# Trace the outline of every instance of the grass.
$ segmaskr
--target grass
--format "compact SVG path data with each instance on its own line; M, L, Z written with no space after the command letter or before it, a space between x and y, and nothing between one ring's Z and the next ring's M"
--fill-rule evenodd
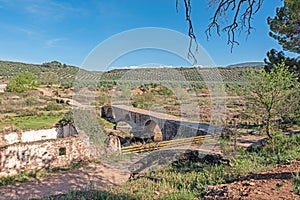
M112 123L100 117L97 117L97 119L98 119L101 126L105 129L105 128L109 129L113 129L115 125L115 124Z
M293 188L293 192L296 194L300 195L300 176L298 171L297 173L293 174L292 182Z
M34 130L49 128L51 128L63 117L59 115L49 116L51 115L43 115L41 116L34 116L18 117L14 117L2 119L0 126L0 130L3 130L4 127L13 126L17 127L20 130L29 130L27 129Z

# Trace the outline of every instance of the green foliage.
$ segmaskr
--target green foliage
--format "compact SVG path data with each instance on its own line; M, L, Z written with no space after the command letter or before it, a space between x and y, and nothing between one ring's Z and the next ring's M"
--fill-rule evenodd
M7 86L7 90L13 92L24 92L24 91L33 89L39 86L39 81L38 83L37 78L33 73L29 72L25 72L27 73L23 73L19 74L15 77L11 79L10 80Z
M45 85L49 86L53 86L52 85L57 83L58 79L58 75L56 73L49 71L50 72L45 72L41 74L40 78L40 82Z
M134 101L132 104L133 107L138 107L139 103L138 105L138 102Z
M284 63L280 63L282 64L275 65L273 69L271 69L269 73L264 70L257 71L251 70L248 71L248 81L244 85L238 92L244 96L247 102L249 110L253 113L254 117L262 120L265 122L266 132L270 138L271 137L270 132L271 122L277 119L294 113L294 109L299 102L299 82L297 82L297 78L296 74L289 72L287 68Z
M284 182L279 182L281 183L277 183L275 187L276 190L280 190L280 189L284 184Z
M268 17L268 23L271 29L270 36L277 40L284 50L286 50L297 53L300 53L300 39L299 35L300 29L300 0L285 0L284 3L283 7L277 8L276 12L276 16L273 18Z
M288 136L284 135L281 131L276 131L278 132L272 132L273 138L267 141L267 143L263 150L260 153L261 156L265 157L266 161L266 162L273 163L275 162L279 164L282 163L288 163L292 160L296 158L300 155L300 145L299 147L300 141L300 135Z
M26 129L35 130L47 128L53 128L54 126L62 117L58 115L51 116L47 115L42 115L40 116L36 115L34 116L24 116L9 118L5 118L2 122L1 120L0 129L1 131L4 127L11 126L16 126L18 129L23 130L28 130Z
M15 111L16 116L20 117L33 116L38 116L38 112L35 110L33 109L25 110L26 109L22 110Z
M57 61L53 61L49 62L46 62L42 64L42 67L48 68L53 67L60 67L63 65L59 62Z
M73 80L60 80L60 87L65 89L70 88L73 86L74 82Z
M66 64L60 65L55 62L53 64L49 64L45 63L42 65L27 64L23 63L15 62L0 61L0 79L3 78L9 79L14 77L21 73L31 72L32 73L37 76L39 80L41 79L43 74L45 74L49 72L56 74L57 74L58 79L57 81L62 83L65 87L70 87L70 86L73 82L75 78L75 76L79 69L77 67L65 65Z
M300 78L300 60L296 58L290 58L285 56L283 52L283 51L278 52L274 49L273 49L268 52L267 53L268 60L264 58L265 64L266 62L265 69L268 72L270 72L273 67L274 69L274 66L282 63L283 61L287 67L288 66L290 72L293 72L298 74L298 81Z
M55 111L62 110L64 108L63 105L58 104L54 102L51 102L51 103L47 105L46 110L49 111Z
M13 184L17 182L20 182L28 180L31 178L36 178L36 174L31 172L23 171L21 173L16 176L11 176L3 178L0 178L0 186L3 186Z
M59 120L59 123L58 121L57 126L64 126L68 124L70 124L74 126L75 125L74 123L73 112L70 111L70 112L65 113L65 114L61 120Z
M108 105L110 102L110 98L107 94L101 93L99 97L98 98L99 104L102 105Z
M25 100L25 104L28 106L31 106L38 103L38 102L35 98L31 97L30 97Z
M101 154L102 156L105 147L104 146L104 142L106 138L105 132L103 128L103 123L100 122L95 112L88 110L74 109L70 112L66 113L62 119L55 125L57 126L62 125L71 124L76 127L76 129L81 132L79 133L85 134L85 136L89 141L90 145L92 145L94 149L95 156L99 156Z
M293 188L293 192L296 194L300 195L300 177L299 172L295 172L297 173L293 174L292 182Z

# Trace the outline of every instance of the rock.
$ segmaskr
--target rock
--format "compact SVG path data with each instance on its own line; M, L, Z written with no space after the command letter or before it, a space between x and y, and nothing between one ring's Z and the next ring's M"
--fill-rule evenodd
M122 153L121 150L121 144L119 139L118 136L116 136L112 134L111 133L105 141L106 147L107 147L106 150L107 155L118 155Z
M254 186L256 184L254 182L250 182L249 184L250 186Z
M213 191L214 190L214 186L208 186L207 189L209 191Z
M243 191L245 192L242 192L242 196L248 196L249 195L247 191Z

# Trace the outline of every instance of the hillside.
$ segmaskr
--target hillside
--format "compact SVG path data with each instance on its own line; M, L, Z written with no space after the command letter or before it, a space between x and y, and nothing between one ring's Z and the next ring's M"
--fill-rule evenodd
M194 82L203 81L203 76L205 76L206 80L217 81L220 79L214 75L217 69L222 78L224 82L230 82L239 81L243 79L243 72L248 68L245 67L215 68L213 73L211 73L210 69L193 67L194 68L146 68L136 69L131 71L128 69L115 69L104 73L100 72L91 72L84 70L82 70L77 67L59 63L60 62L54 61L38 65L36 64L29 64L17 62L5 61L0 61L0 79L9 79L17 74L27 72L31 72L39 77L46 72L52 72L57 74L59 82L64 85L67 84L71 84L74 80L76 75L82 79L87 80L91 80L114 81L122 79L131 80L146 80L153 81L166 80L175 81L173 80L182 81L192 81ZM257 70L260 67L256 67Z
M262 67L266 64L263 62L244 62L246 63L241 63L229 65L226 67L229 68L244 67Z
M29 64L17 62L5 61L0 61L0 80L3 79L9 79L14 76L15 76L20 73L28 72L32 72L34 74L38 77L40 77L43 73L48 72L52 72L58 75L58 81L65 83L70 82L71 82L74 77L74 75L78 72L79 68L77 67L71 66L64 64L62 64L56 61L53 61L49 63L45 63L40 65L34 64Z

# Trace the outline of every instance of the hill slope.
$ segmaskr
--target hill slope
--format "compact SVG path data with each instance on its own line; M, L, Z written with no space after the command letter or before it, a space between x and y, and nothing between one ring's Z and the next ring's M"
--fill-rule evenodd
M219 73L225 82L241 81L243 78L243 72L249 67L243 67L217 68L211 69L194 67L190 68L143 68L131 70L127 69L115 69L104 73L100 72L92 72L84 70L74 66L71 66L54 61L47 63L41 64L41 65L7 61L0 61L0 79L8 79L20 73L31 72L39 77L46 72L52 72L57 74L59 83L72 83L78 74L81 79L88 80L115 81L124 79L129 80L134 80L141 81L139 80L158 81L162 80L171 81L203 81L204 76L206 80L217 81L221 80L216 76L216 73ZM255 69L259 69L259 67L255 67Z

